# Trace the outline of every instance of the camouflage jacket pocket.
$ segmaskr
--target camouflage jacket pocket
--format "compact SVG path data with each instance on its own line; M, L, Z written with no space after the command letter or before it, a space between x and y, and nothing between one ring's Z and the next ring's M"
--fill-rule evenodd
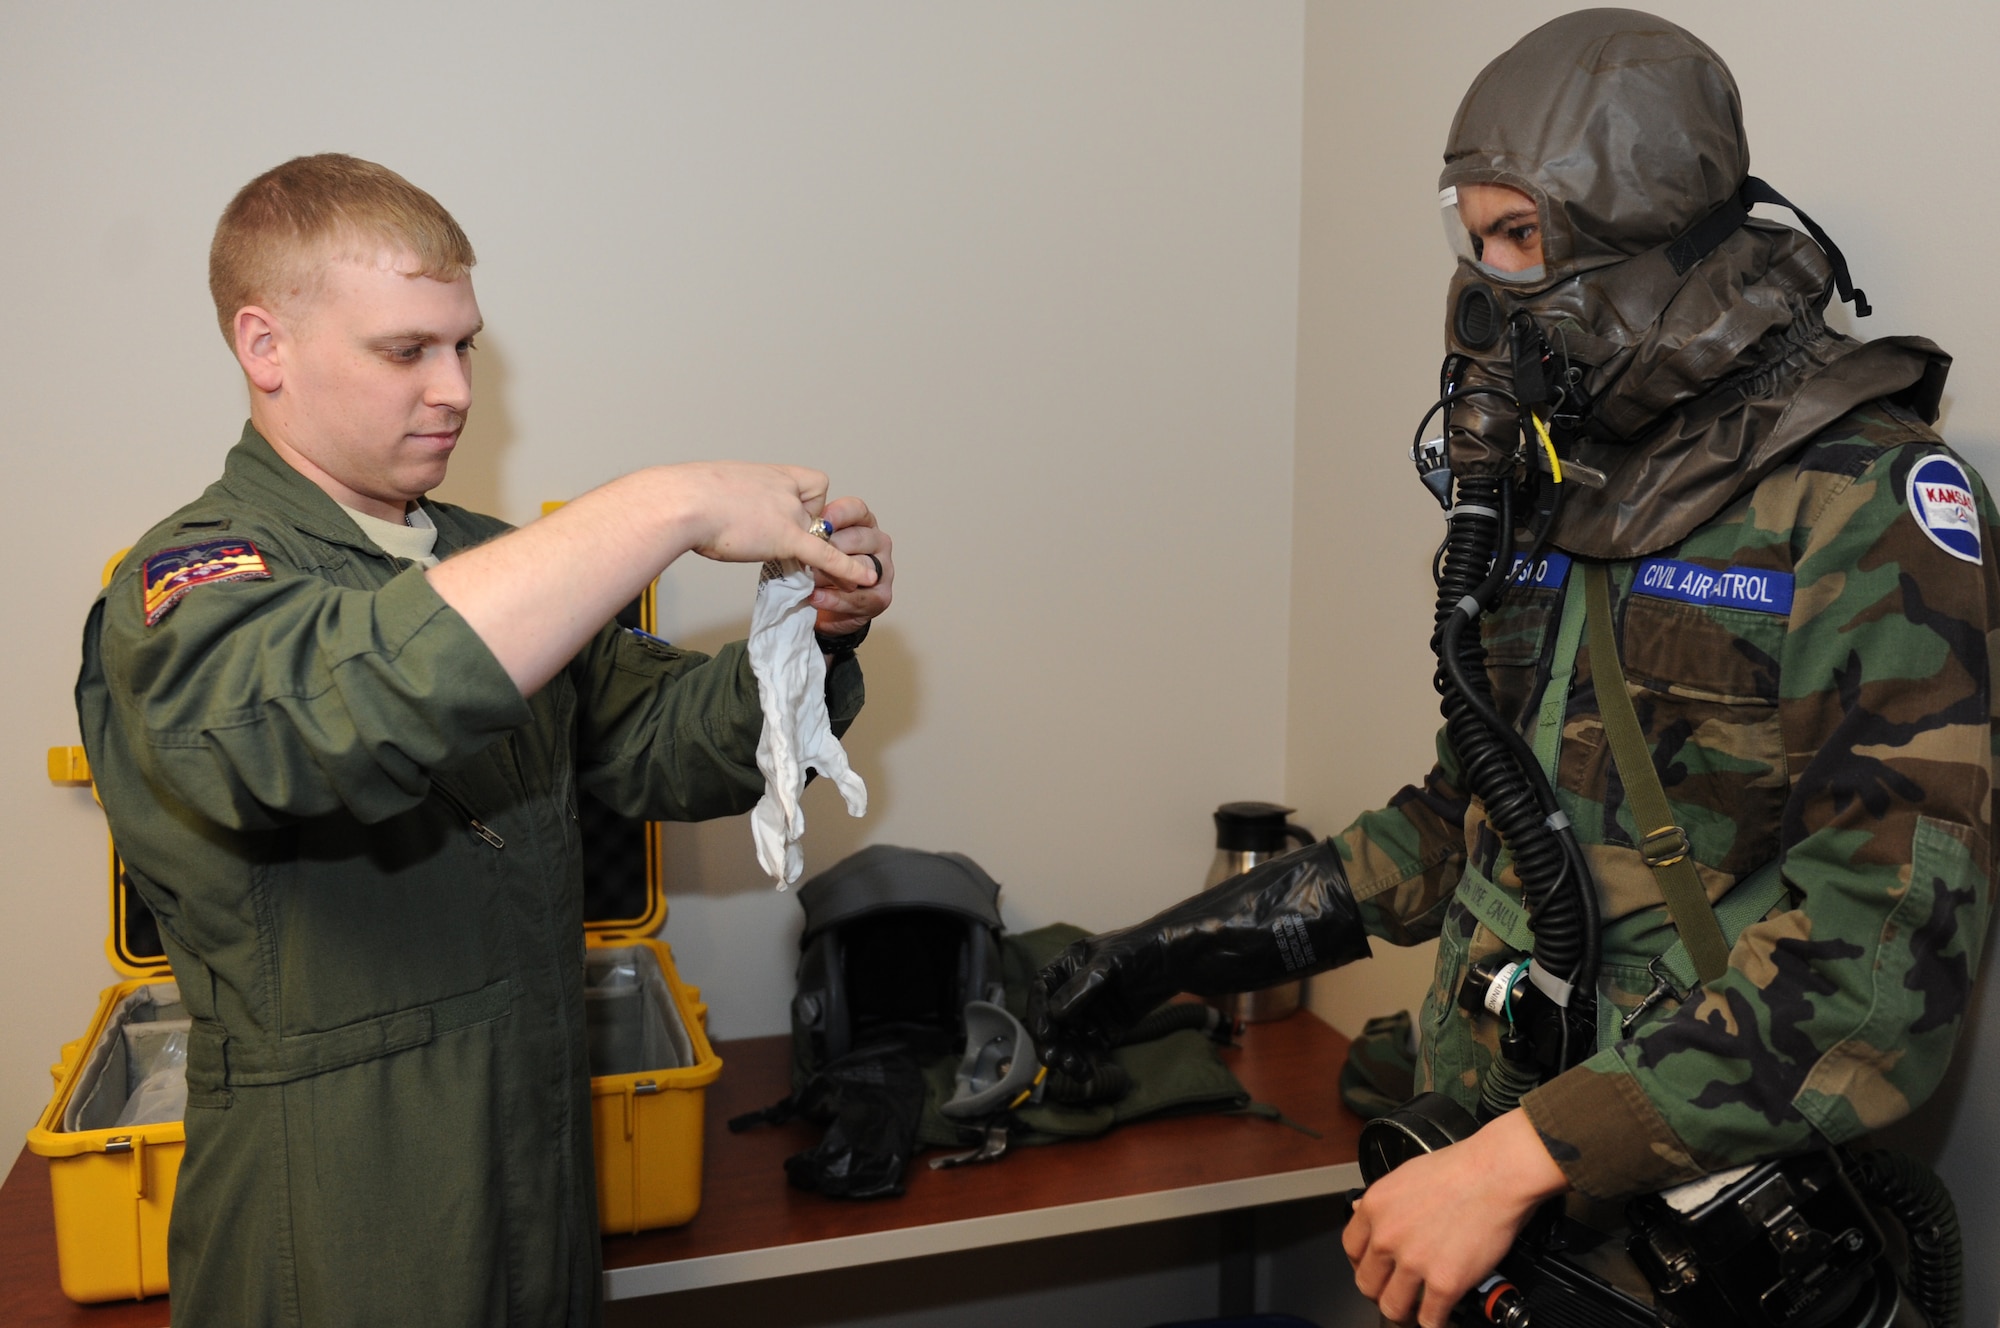
M1438 1091L1471 1110L1477 1103L1480 1081L1491 1054L1479 1044L1474 1018L1458 1006L1455 997L1479 948L1492 949L1498 942L1456 897L1448 905L1438 945L1434 976L1420 1016L1420 1091Z
M1623 620L1623 665L1629 679L1647 689L1686 700L1775 708L1779 698L1779 656L1784 643L1788 621L1782 616L1741 609L1689 605L1637 593L1628 599Z
M1688 832L1698 862L1738 878L1776 855L1789 784L1780 707L1779 657L1786 639L1787 621L1783 616L1730 608L1700 607L1636 594L1627 601L1622 642L1625 671L1638 692L1633 701L1676 819Z
M1921 816L1914 837L1908 887L1864 952L1825 976L1845 987L1865 1016L1818 1060L1804 1080L1795 1105L1827 1138L1841 1142L1900 1118L1932 1092L1943 1073L1966 1010L1982 938L1958 924L1976 916L1985 883L1974 856L1975 834L1969 827Z
M1524 717L1542 671L1544 654L1561 601L1560 589L1532 589L1511 594L1498 611L1481 619L1481 643L1486 652L1488 671L1499 713L1518 719Z

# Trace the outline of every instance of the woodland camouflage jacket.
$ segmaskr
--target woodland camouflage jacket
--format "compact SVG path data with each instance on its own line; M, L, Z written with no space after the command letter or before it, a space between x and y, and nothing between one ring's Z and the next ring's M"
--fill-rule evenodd
M1677 822L1685 827L1711 902L1774 861L1786 887L1773 906L1736 936L1727 972L1677 1005L1662 1000L1621 1037L1619 1021L1655 983L1645 964L1676 940L1656 883L1634 846L1635 828L1600 722L1587 639L1580 647L1562 716L1555 784L1596 875L1605 932L1599 1051L1526 1096L1523 1105L1576 1188L1600 1200L1652 1190L1757 1158L1851 1138L1905 1115L1937 1086L1963 1021L1988 917L1993 861L1995 722L1988 649L2000 612L1992 546L1994 509L1981 481L1912 415L1879 403L1853 411L1661 558L1609 564L1614 616L1628 688ZM1519 883L1478 802L1458 789L1455 758L1440 733L1440 761L1423 783L1359 819L1338 838L1371 931L1398 944L1440 937L1437 974L1421 1017L1420 1083L1472 1104L1498 1032L1494 1018L1473 1019L1453 999L1468 965L1508 945L1467 908L1485 878L1519 900ZM1547 687L1568 584L1582 573L1553 554L1483 626L1499 710L1532 731Z

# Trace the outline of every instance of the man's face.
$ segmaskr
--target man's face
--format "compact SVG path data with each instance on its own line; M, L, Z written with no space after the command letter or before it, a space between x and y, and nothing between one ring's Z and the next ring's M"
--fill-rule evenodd
M1520 190L1500 184L1464 184L1457 187L1457 203L1461 220L1472 239L1476 257L1487 266L1501 272L1521 272L1543 264L1543 238L1538 210L1534 200Z
M372 260L340 260L323 267L320 292L301 296L278 314L285 329L282 384L262 402L259 425L286 459L344 504L391 519L400 519L408 503L439 485L471 404L470 355L482 322L469 277L449 282L411 275L416 263L407 255L385 252Z

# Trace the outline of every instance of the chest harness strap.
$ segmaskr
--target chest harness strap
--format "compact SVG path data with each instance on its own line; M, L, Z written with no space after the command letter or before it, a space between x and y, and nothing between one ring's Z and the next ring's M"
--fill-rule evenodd
M1703 984L1720 977L1727 969L1730 948L1695 867L1686 830L1674 822L1671 809L1628 692L1617 649L1606 568L1600 563L1585 563L1586 616L1596 697L1605 733L1640 833L1639 851L1656 878L1676 930Z

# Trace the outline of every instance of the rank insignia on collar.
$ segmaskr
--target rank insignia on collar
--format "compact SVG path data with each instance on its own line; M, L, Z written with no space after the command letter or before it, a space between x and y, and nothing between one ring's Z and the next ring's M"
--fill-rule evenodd
M142 575L142 597L146 626L154 626L190 591L200 585L238 580L271 578L271 573L263 557L250 541L238 539L216 539L185 546L162 550L145 558Z

